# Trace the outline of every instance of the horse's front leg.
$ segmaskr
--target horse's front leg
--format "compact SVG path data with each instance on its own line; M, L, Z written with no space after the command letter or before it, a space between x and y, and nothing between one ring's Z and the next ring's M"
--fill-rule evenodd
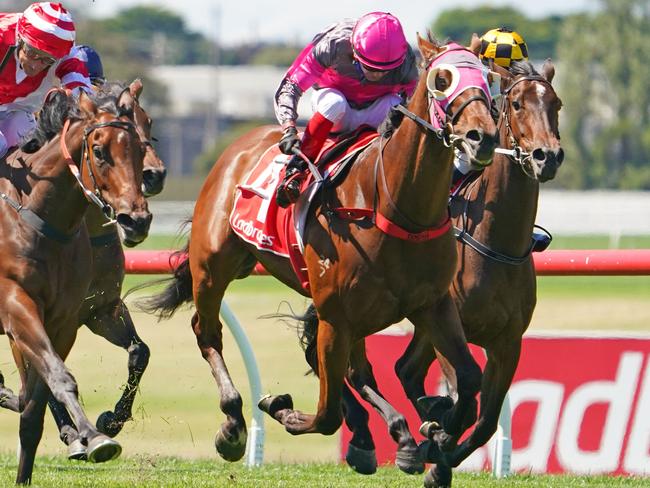
M502 343L492 344L486 349L488 358L483 376L480 400L481 406L478 420L471 434L451 453L445 453L445 461L453 467L457 466L474 451L485 444L496 431L500 414L504 399L512 382L520 356L521 346L521 338L513 339L509 338Z
M6 387L4 383L4 377L0 371L0 407L16 412L19 412L19 403L18 396L14 394L12 390Z
M396 463L401 470L409 474L422 473L424 469L424 464L419 453L417 445L410 431L406 418L387 401L380 392L373 373L372 367L367 358L365 347L365 341L358 341L353 348L350 360L350 369L348 376L350 382L363 399L369 403L381 416L388 425L390 435L397 444Z
M449 408L440 410L439 417L432 419L439 423L442 429L437 434L436 440L439 447L444 451L451 451L456 445L457 441L467 426L467 419L475 419L477 407L476 396L480 389L481 383L481 370L469 351L457 309L448 293L436 304L435 308L420 311L409 318L416 328L423 328L427 333L436 351L437 356L444 371L447 363L455 379L458 398L455 403L449 402Z
M130 314L124 302L120 298L94 312L85 322L88 328L94 333L103 337L113 344L122 348L128 352L128 378L122 394L115 406L114 411L104 411L98 418L96 423L98 430L114 438L122 430L124 423L132 418L132 408L141 378L148 364L150 353L149 347L141 340L136 331Z
M342 392L344 377L348 367L350 351L349 325L339 323L335 326L327 321L319 319L317 338L317 346L318 368L320 383L320 392L317 412L315 415L303 413L293 409L293 402L290 395L268 396L259 401L258 407L281 423L289 433L296 435L308 433L320 433L326 435L333 435L342 424Z
M42 436L45 410L49 391L34 368L27 366L26 376L27 380L22 392L23 404L23 409L20 415L19 436L19 454L16 484L31 484L32 475L37 448Z

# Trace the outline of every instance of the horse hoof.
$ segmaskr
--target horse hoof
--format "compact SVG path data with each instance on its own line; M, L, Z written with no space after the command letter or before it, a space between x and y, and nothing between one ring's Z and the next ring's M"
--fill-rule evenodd
M361 449L351 444L349 444L347 453L345 458L348 465L359 474L370 475L375 473L377 469L377 464L376 453L374 449L370 450Z
M246 429L245 428L239 432L235 439L230 438L223 433L223 429L220 429L215 436L215 448L220 457L227 461L232 462L240 460L245 454L247 435Z
M431 468L425 475L424 480L424 484L425 488L451 488L452 482L452 470L448 466L442 465L437 465Z
M433 421L427 421L423 422L419 429L420 434L426 438L432 439L435 432L436 431L441 429L441 426L437 422Z
M425 466L419 451L418 447L408 447L397 450L395 463L402 472L409 474L420 474L424 472Z
M293 404L292 397L288 394L277 395L275 396L269 394L262 397L258 403L258 408L263 411L274 417L277 412L281 410L288 409L293 409Z
M99 435L88 441L87 454L88 461L95 463L100 463L116 459L121 453L122 449L119 443L112 439L104 435Z
M417 399L417 405L419 410L423 412L422 417L427 420L440 422L444 413L452 408L454 404L453 399L448 396L424 396Z
M98 418L96 422L96 426L99 431L104 434L108 435L110 437L115 437L121 431L124 424L118 420L116 415L110 411L104 411Z
M87 457L86 448L83 444L79 438L77 438L68 445L68 460L86 461L88 459Z

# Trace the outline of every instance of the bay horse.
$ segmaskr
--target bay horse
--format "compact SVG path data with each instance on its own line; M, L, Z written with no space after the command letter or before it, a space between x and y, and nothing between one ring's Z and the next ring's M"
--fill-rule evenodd
M127 89L110 104L104 102L100 109L93 98L83 93L75 100L59 89L50 93L41 111L34 137L7 158L3 168L5 178L0 179L0 189L5 211L0 214L0 228L6 238L1 243L0 271L2 291L0 302L0 326L9 339L22 384L18 402L20 413L20 452L16 482L23 485L31 482L36 449L42 435L44 413L50 393L62 404L74 420L90 461L103 462L119 456L122 447L111 438L97 431L79 404L76 381L63 363L74 342L78 325L78 314L90 283L92 262L90 242L83 220L86 210L91 203L99 206L121 227L122 241L133 246L146 238L151 219L141 188L144 148L131 120L123 114L132 112L134 99Z
M85 220L91 242L93 263L91 284L79 314L79 326L86 325L91 331L128 352L128 376L122 394L113 411L107 410L98 417L96 425L100 432L115 437L121 430L125 422L131 419L133 402L142 376L147 366L150 354L149 348L138 335L129 311L121 297L122 285L125 275L125 257L118 233L120 229L114 224L107 224L106 217L98 207L90 207L86 213ZM142 178L142 191L145 196L154 196L162 191L166 174L165 166L153 147L151 134L152 120L138 102L143 89L142 82L138 79L127 86L112 82L104 84L97 92L97 99L113 99L127 88L133 99L132 113L126 114L132 119L145 150ZM87 460L86 447L82 442L68 413L61 404L51 397L49 403L63 442L68 445L68 455L70 459Z
M452 432L457 431L480 386L481 370L470 355L448 288L455 269L456 249L452 233L447 228L447 206L453 156L452 139L476 150L476 159L490 161L496 142L496 127L490 115L488 97L482 89L470 88L454 99L447 111L449 125L436 131L430 122L431 91L445 90L453 78L450 69L428 70L429 65L448 48L419 37L418 44L426 65L407 110L409 114L388 140L381 138L360 153L343 182L333 188L328 188L321 201L308 208L307 226L303 235L304 253L311 293L303 288L287 258L257 249L234 233L227 219L233 207L237 184L250 172L265 151L278 143L282 131L274 126L255 129L230 145L213 167L196 201L187 251L190 256L177 267L170 286L150 300L147 310L168 318L181 304L193 300L196 310L191 322L202 356L208 362L221 394L220 408L227 417L214 439L217 451L225 460L234 461L243 457L246 441L246 426L242 411L242 399L231 379L223 358L222 325L219 319L220 304L229 282L249 275L259 261L273 276L303 295L312 297L318 314L318 364L320 391L317 414L307 414L293 409L290 395L263 398L258 405L293 434L318 433L331 435L341 426L341 391L351 349L365 337L407 317L417 326L427 331L440 354L445 356L457 371L459 396L444 425ZM333 210L339 207L375 208L372 221L351 222ZM388 234L374 226L375 218L386 218L408 238L402 239ZM297 213L308 197L305 193L298 201Z
M481 385L480 414L474 429L467 439L452 450L441 451L436 444L424 444L421 449L425 461L437 463L425 476L425 487L450 486L453 468L489 440L496 430L503 401L512 381L520 357L522 337L529 325L536 302L536 278L531 254L534 244L531 238L535 222L540 183L553 179L564 158L558 127L558 115L562 104L551 84L554 76L554 65L548 60L539 74L529 62L513 62L509 72L498 68L504 85L498 123L500 142L492 165L484 169L480 176L452 199L452 218L458 237L459 262L451 288L451 295L458 309L467 340L486 349L487 361ZM421 431L427 435L435 435L439 428L436 421L431 421L438 401L425 396L424 379L437 354L430 340L417 327L406 350L394 367L408 397L424 422ZM378 393L371 369L363 352L350 369L357 374L350 382L380 413L387 422L393 437L402 440L398 443L397 464L406 457L399 450L409 436L404 417L393 409ZM346 420L354 436L370 436L367 413L352 394L346 396ZM454 390L456 381L452 370L442 365ZM372 470L374 459L368 459L363 467ZM372 444L372 439L361 439L358 443ZM309 328L317 326L311 317Z

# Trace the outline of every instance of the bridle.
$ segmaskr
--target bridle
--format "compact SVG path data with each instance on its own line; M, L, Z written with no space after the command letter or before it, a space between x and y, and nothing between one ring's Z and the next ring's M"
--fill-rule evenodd
M88 149L88 138L92 132L98 129L106 127L112 127L128 131L137 127L132 122L126 121L114 120L90 125L84 128L81 152L81 159L78 166L73 159L65 143L65 137L69 129L70 123L70 119L66 119L62 131L60 141L61 150L69 169L75 177L86 199L100 208L108 221L105 225L110 225L116 223L115 217L116 213L114 208L102 197L95 175L93 171L93 167ZM92 182L92 191L85 186L82 180L81 173L83 170L84 162L86 162L88 172Z
M532 166L532 154L522 149L514 135L510 121L510 112L512 108L512 103L510 97L512 89L518 84L524 81L540 82L553 89L551 83L543 77L539 75L524 75L515 79L503 92L503 97L501 103L501 110L500 125L504 123L507 133L507 135L511 149L500 148L496 148L495 152L509 156L521 169L525 175L536 180Z

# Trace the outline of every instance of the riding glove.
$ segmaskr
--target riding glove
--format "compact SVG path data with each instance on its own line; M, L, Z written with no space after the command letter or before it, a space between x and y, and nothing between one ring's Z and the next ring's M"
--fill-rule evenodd
M300 146L300 139L298 135L296 127L292 126L288 126L284 131L283 135L279 143L280 152L290 155L294 153L292 151L295 147L297 150Z

